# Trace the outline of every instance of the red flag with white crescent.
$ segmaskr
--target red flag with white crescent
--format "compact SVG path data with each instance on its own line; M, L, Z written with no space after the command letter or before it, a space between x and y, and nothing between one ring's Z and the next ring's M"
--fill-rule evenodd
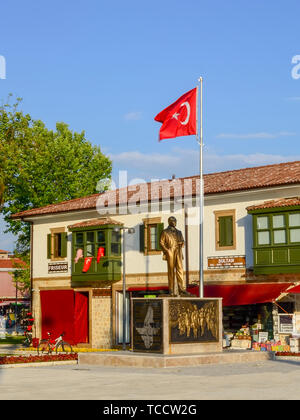
M159 113L154 120L162 123L159 134L159 140L197 134L197 86L183 95L173 103Z

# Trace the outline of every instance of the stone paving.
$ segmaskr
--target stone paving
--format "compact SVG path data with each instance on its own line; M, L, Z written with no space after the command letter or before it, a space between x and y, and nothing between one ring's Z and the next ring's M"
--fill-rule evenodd
M155 369L108 367L100 367L87 365L40 367L27 367L15 369L0 369L0 400L78 400L207 400L289 400L300 399L300 360L265 361L237 364L218 364L179 368Z

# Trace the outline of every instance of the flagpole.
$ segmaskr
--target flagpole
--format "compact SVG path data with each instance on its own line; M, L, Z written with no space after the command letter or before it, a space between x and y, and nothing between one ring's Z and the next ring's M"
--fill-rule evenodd
M204 286L203 263L203 232L204 210L204 193L203 170L203 111L202 113L203 107L203 79L201 76L198 80L200 85L200 121L198 120L198 141L200 148L200 180L199 203L199 297L202 298L204 297ZM199 121L201 126L199 128Z

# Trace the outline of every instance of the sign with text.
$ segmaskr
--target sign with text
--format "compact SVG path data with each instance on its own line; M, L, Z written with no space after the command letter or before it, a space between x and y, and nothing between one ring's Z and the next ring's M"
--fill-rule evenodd
M208 268L211 269L217 269L236 268L242 268L246 266L246 257L244 256L227 256L223 257L208 257Z
M259 332L258 337L258 342L260 343L264 343L268 341L268 332Z
M68 272L68 263L66 262L58 262L56 263L48 263L48 273L58 273L62 272L64 273Z

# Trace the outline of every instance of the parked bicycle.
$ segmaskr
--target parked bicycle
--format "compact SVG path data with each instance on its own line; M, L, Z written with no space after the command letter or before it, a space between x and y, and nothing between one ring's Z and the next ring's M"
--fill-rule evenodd
M63 335L64 337L65 333L64 331L60 336L55 339L51 339L51 333L49 332L47 333L48 337L49 338L40 340L37 350L38 354L50 354L54 351L57 353L73 353L73 350L71 344L63 340Z

